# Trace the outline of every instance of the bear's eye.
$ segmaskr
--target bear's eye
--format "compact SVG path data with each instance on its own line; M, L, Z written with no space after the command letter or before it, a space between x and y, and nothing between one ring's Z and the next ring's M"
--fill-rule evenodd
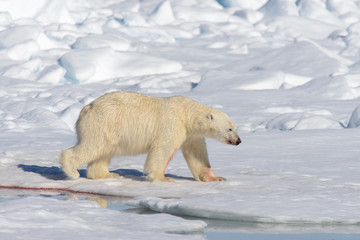
M232 131L231 127L230 129L229 127L228 131Z

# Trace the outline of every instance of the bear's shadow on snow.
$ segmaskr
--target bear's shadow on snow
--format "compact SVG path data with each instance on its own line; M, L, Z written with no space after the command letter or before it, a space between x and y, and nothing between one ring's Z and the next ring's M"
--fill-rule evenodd
M60 167L51 167L32 165L19 164L18 167L22 169L25 172L30 172L35 173L41 175L41 176L51 180L65 180L68 178L67 177ZM142 172L138 170L134 169L116 169L118 170L111 171L111 172L119 174L119 176L133 180L140 181L146 181L146 175ZM166 178L167 177L180 180L194 180L193 178L177 176L177 175L170 174L166 174ZM80 177L85 178L86 178L86 170L84 169L79 169Z
M55 180L65 180L68 178L67 177L60 167L49 167L43 166L31 165L19 164L18 167L20 168L25 172L30 172L38 174L48 179ZM79 172L81 177L86 177L86 171L84 170L80 170Z
M147 181L146 176L147 175L138 170L134 169L118 169L110 172L119 174L119 176L133 180L140 181ZM194 181L194 178L178 176L179 175L169 174L165 174L166 177L175 179L176 180L187 180Z

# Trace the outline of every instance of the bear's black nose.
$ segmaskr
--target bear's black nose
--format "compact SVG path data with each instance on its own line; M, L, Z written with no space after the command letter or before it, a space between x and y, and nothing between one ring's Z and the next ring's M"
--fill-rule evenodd
M241 143L241 139L239 137L236 142L236 145L239 145Z

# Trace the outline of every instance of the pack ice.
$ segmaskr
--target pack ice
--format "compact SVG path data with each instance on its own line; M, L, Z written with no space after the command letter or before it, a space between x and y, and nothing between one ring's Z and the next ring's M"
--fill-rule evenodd
M18 198L9 190L1 190L0 211L0 239L21 239L25 234L31 239L55 238L54 236L82 239L117 239L121 236L127 239L203 239L203 234L179 235L170 233L201 232L206 226L205 219L216 219L263 223L282 223L266 229L270 232L294 231L292 226L310 224L312 228L297 228L297 231L359 232L360 192L360 100L360 1L322 0L232 0L184 1L162 0L135 1L5 0L0 2L0 187L13 186L28 188L55 188L115 196L131 197L126 204L152 210L160 214L143 215L130 211L103 209L96 203L83 200L70 201L34 196ZM116 90L134 91L159 96L184 95L227 113L237 125L243 143L236 149L212 140L206 141L213 170L227 178L228 182L210 183L195 182L181 154L176 154L165 173L175 179L175 183L148 183L142 173L144 156L116 158L112 160L110 169L122 178L93 181L85 178L85 170L80 168L81 179L68 181L60 169L58 158L60 151L76 144L74 126L81 108L103 94ZM191 220L172 215L200 217L204 220Z

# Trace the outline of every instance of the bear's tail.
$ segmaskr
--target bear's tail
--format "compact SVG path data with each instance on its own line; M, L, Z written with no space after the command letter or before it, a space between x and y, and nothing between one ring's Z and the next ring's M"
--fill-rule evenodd
M93 108L93 104L92 103L90 104L85 106L81 111L79 115L79 119L83 118L88 112L90 110Z

